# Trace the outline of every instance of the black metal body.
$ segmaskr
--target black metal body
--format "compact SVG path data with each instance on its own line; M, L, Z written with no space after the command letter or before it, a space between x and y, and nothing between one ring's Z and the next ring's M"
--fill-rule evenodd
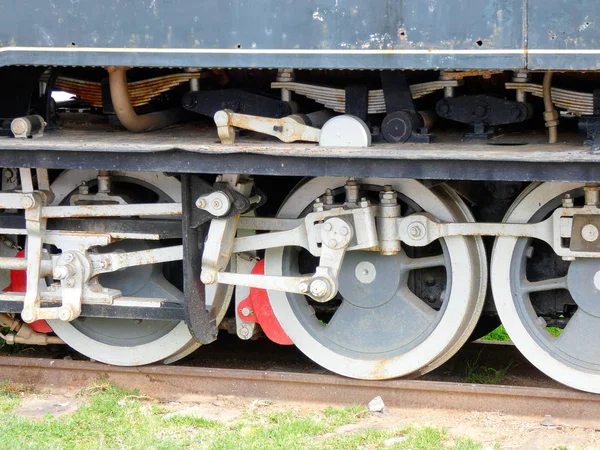
M384 159L357 157L351 158L267 155L253 153L213 154L183 152L174 150L151 153L121 152L112 154L108 159L106 152L86 152L84 158L80 153L56 150L31 152L0 150L0 157L8 167L33 167L63 169L92 169L200 173L243 173L249 175L332 176L346 177L351 176L430 179L435 180L542 181L600 182L600 162L560 161L549 162L516 160L494 160L482 158L475 160L445 159Z
M261 95L239 89L225 89L221 90L199 91L189 92L182 97L182 106L190 111L207 116L212 118L217 111L221 110L228 109L241 114L254 115L266 117L277 118L285 117L293 113L290 105L282 101Z
M460 97L450 98L446 98L438 102L436 106L436 113L441 117L451 120L471 125L473 128L473 132L467 135L468 138L487 138L493 134L493 129L488 127L522 122L529 118L530 114L527 103L507 100L489 95L465 95Z

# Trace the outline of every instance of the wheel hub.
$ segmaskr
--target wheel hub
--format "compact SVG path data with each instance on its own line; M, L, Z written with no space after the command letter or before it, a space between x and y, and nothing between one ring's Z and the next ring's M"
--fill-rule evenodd
M399 286L403 272L401 268L401 259L400 255L384 256L376 252L358 252L350 252L345 256L339 277L339 291L345 301L362 308L377 308L387 303L395 294Z
M577 304L579 308L591 315L600 318L600 261L593 259L578 259L571 263L568 271L567 280L570 293Z

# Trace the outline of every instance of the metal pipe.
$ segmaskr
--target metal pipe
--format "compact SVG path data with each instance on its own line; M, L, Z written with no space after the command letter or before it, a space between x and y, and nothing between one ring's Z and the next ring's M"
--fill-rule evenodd
M0 269L4 270L8 270L23 271L27 270L28 259L24 258L10 257L0 257ZM41 260L41 276L48 276L52 275L52 260Z
M119 67L108 67L110 92L114 110L122 125L130 131L137 132L141 132L155 130L176 124L182 121L185 116L185 111L178 108L138 115L134 110L131 104L128 89L128 85L126 76L127 68Z
M545 73L543 81L543 98L545 111L544 113L544 117L549 133L549 143L552 144L557 142L557 136L558 114L552 102L551 85L553 73L549 71Z

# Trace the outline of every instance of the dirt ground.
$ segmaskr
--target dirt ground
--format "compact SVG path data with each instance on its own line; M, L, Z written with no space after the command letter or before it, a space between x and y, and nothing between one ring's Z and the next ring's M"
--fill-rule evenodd
M351 433L369 429L389 430L412 425L428 425L447 429L451 438L468 437L481 444L483 449L521 449L525 450L546 449L600 449L600 430L596 430L564 425L547 426L540 423L545 418L535 417L519 417L496 413L468 412L422 409L398 409L394 408L375 413L370 413L359 419L357 423L342 426L334 432L340 434ZM169 415L184 415L231 423L238 421L247 411L260 410L264 412L291 411L298 413L309 413L323 410L327 405L274 402L258 399L250 399L232 396L219 396L210 398L197 399L193 402L162 402L161 406L167 410ZM55 417L74 412L83 402L76 392L69 392L58 395L52 393L38 394L27 394L15 412L18 416L35 419L51 414Z

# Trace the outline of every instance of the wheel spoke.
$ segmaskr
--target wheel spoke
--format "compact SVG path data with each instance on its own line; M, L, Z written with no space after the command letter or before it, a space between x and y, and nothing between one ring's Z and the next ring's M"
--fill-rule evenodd
M558 349L579 360L589 363L596 364L600 364L600 318L587 313L580 308L571 318L560 336L556 338L555 345Z
M427 305L407 288L402 288L385 304L375 308L361 308L347 301L343 302L325 328L324 335L331 341L345 348L372 353L388 351L410 343L420 336L437 318L437 312Z
M564 289L568 289L567 281L567 277L566 276L562 277L554 278L533 282L526 280L524 280L522 284L522 289L523 293L539 292Z
M446 261L444 255L440 253L440 255L426 257L416 258L412 258L406 257L402 267L409 271L444 266L446 265Z

